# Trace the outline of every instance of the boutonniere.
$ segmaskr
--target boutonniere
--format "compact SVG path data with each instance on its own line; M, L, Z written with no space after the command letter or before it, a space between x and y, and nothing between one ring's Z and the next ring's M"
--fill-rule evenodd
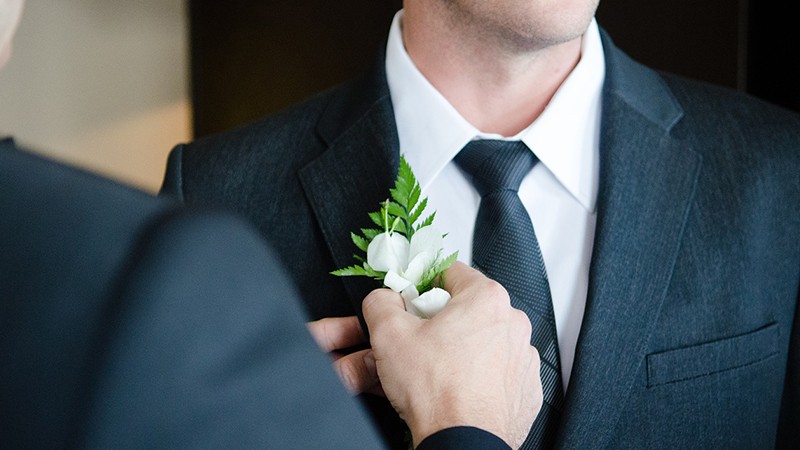
M352 255L359 263L330 273L337 276L366 276L382 282L384 286L400 293L409 312L423 318L430 318L440 311L450 299L450 295L442 288L444 284L444 271L456 261L458 252L445 257L443 253L443 239L445 235L432 226L435 216L435 211L420 221L427 204L427 198L421 198L421 188L405 158L401 156L400 166L394 188L389 190L390 197L382 203L379 211L369 213L369 217L378 228L361 229L359 234L351 232L351 240L363 254Z

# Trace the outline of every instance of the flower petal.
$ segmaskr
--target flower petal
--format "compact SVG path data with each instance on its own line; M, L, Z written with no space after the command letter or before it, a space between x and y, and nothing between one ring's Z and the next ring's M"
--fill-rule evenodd
M412 284L402 291L400 294L404 301L406 309L408 312L418 317L424 318L421 312L417 310L413 303L413 300L419 297L416 287Z
M423 318L432 318L442 310L447 304L451 298L450 294L445 290L438 288L434 288L429 291L425 292L416 298L411 300L411 304L421 313Z
M398 233L381 233L373 238L367 249L367 264L377 271L385 272L392 271L399 273L404 269L408 262L409 244L408 240L402 235Z
M431 226L426 226L417 231L412 237L410 245L410 249L408 257L409 260L413 259L415 256L423 252L430 252L434 254L434 258L439 253L443 247L443 242L442 233L433 227Z
M391 289L396 292L400 293L401 292L410 286L414 285L413 282L401 276L396 272L390 269L387 273L383 281L385 286Z
M421 279L424 274L436 261L436 254L432 252L423 252L418 254L409 262L408 266L403 273L404 277L416 285L420 283Z

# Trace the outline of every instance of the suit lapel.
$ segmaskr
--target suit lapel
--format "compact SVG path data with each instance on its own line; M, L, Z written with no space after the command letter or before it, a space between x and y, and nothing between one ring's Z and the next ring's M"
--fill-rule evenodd
M668 133L682 116L682 111L659 76L627 58L603 34L608 68L604 96L601 141L601 175L597 224L586 309L580 334L560 435L560 445L567 448L600 448L606 445L623 410L632 385L643 382L636 378L644 359L647 340L658 315L670 281L701 165L700 157L685 144Z
M322 115L316 131L328 148L321 156L300 170L299 175L308 200L313 209L329 250L337 267L343 267L356 263L352 256L357 250L350 238L350 232L356 232L361 228L373 226L366 213L377 210L393 185L399 163L399 146L391 102L383 68L384 61L381 54L373 71L365 78L348 87L330 103ZM369 292L379 286L373 281L360 276L343 279L355 311L360 315L360 303Z

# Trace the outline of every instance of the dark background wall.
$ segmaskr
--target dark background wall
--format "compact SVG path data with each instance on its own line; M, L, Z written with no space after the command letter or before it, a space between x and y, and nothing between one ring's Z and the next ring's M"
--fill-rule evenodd
M750 0L748 8L747 20L748 28L746 43L747 52L746 77L746 91L796 111L800 111L800 47L800 37L797 33L797 16L794 12L795 3Z
M376 51L383 45L394 12L401 7L401 0L229 0L225 2L206 0L190 0L192 96L194 107L194 132L200 136L227 129L276 111L358 74L374 63ZM636 59L654 67L746 91L800 112L800 71L795 61L800 55L799 39L791 33L789 6L754 0L672 0L665 2L642 2L638 0L602 0L597 15L599 24L609 32L617 44Z
M674 0L651 2L643 2L639 0L601 0L596 17L601 26L609 32L616 43L632 57L648 65L735 88L742 87L743 81L738 67L744 63L745 54L741 50L744 31L741 21L745 13L737 0Z
M343 81L368 68L374 62L376 52L383 43L394 13L401 7L401 1L375 0L190 0L191 69L195 135L200 136L232 127L270 113Z

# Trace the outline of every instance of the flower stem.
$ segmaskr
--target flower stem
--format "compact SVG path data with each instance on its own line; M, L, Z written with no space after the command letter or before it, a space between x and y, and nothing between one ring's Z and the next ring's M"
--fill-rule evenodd
M390 234L394 232L396 228L399 224L401 220L398 216L393 222L392 226L389 232Z
M388 234L390 234L389 230L388 217L388 213L389 201L388 197L385 201L384 207L382 208L383 210L384 215L383 219L385 231Z

